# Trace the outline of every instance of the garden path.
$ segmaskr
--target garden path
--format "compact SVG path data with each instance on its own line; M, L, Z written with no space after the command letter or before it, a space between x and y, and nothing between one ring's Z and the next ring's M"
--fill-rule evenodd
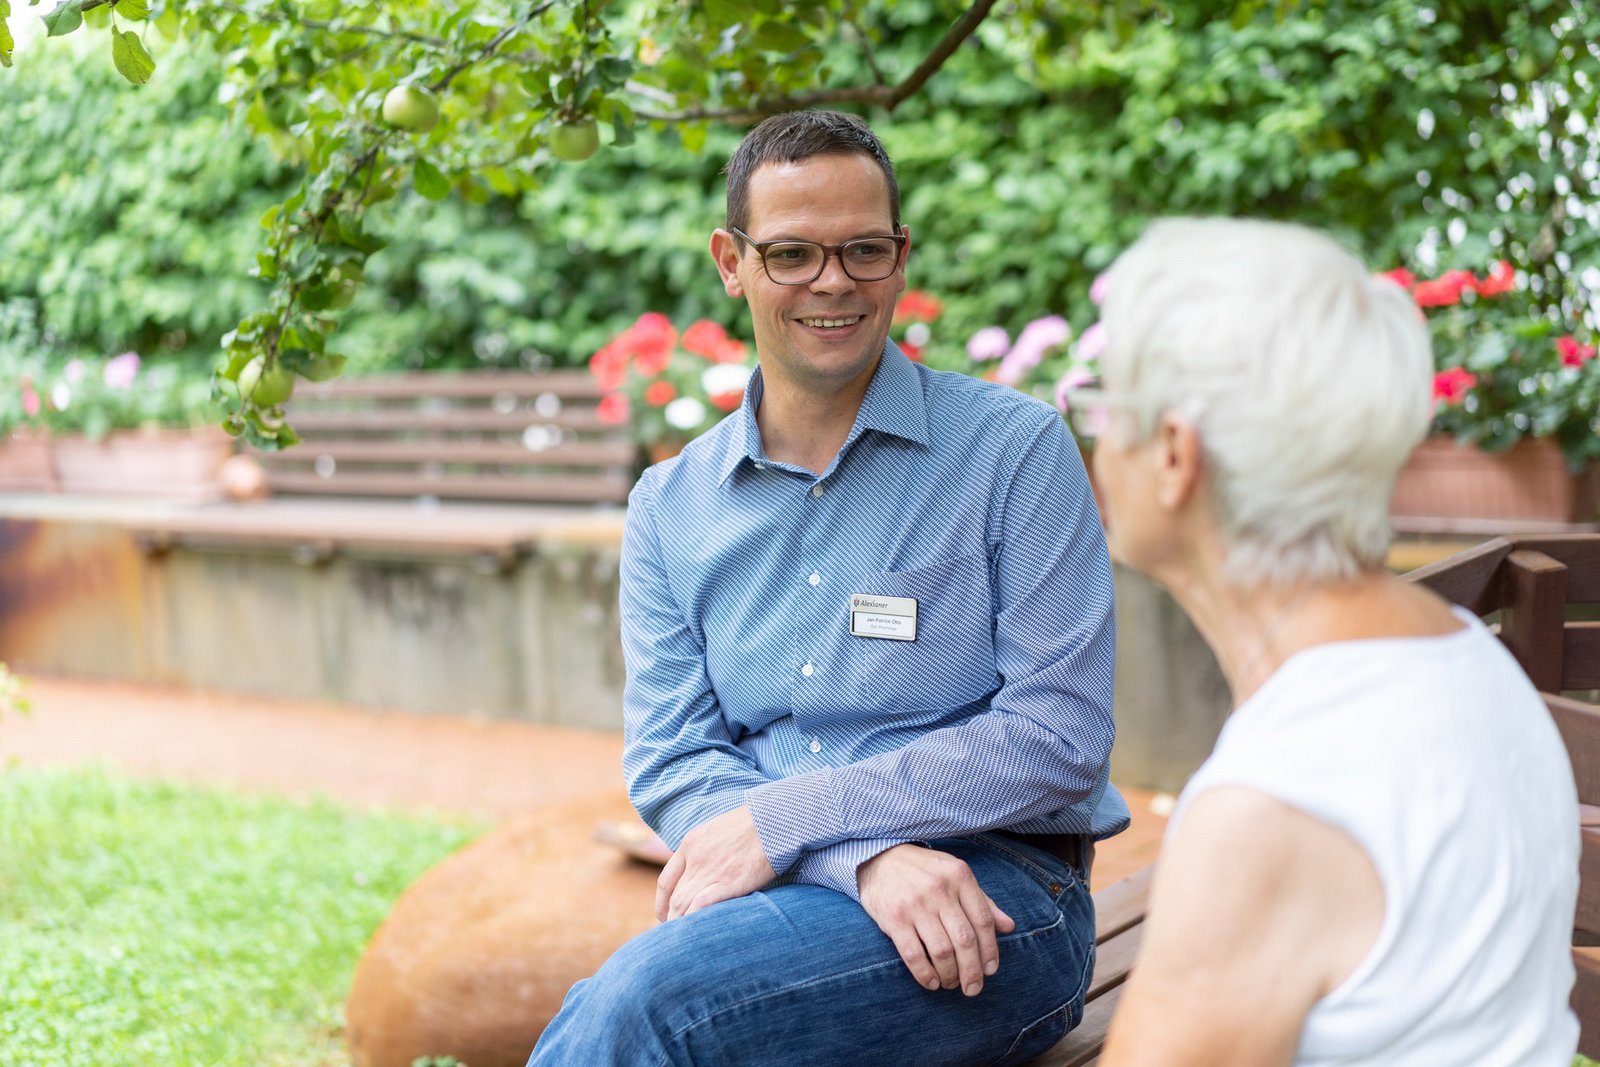
M321 795L366 807L435 812L499 821L554 803L622 794L620 734L459 717L448 717L112 682L29 675L24 682L32 713L0 720L0 764L53 766L99 763L129 774L302 796ZM1135 819L1130 830L1098 847L1094 882L1100 887L1154 861L1166 819L1151 811L1152 793L1125 789Z

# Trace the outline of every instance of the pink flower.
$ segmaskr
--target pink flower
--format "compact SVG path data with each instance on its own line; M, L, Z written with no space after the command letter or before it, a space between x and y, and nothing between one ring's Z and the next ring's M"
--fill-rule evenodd
M75 385L84 378L88 368L82 359L73 359L66 364L63 370L63 378L68 385Z
M970 359L980 362L998 359L1004 356L1011 346L1010 337L1006 330L999 326L990 326L978 330L969 340L966 347Z
M1080 361L1090 363L1099 359L1106 349L1107 341L1104 327L1102 323L1097 321L1089 326L1080 336L1077 347L1077 356Z
M1109 272L1098 275L1094 280L1089 291L1089 296L1092 302L1097 306L1103 305L1109 290Z
M1074 368L1066 373L1057 381L1055 389L1055 402L1058 409L1064 413L1068 410L1070 404L1068 394L1072 390L1095 380L1097 376L1092 372L1082 368Z
M114 357L107 362L103 369L103 380L108 388L120 390L131 387L140 368L140 357L134 352L129 351Z
M1039 364L1048 350L1064 343L1071 338L1071 328L1065 319L1059 316L1047 316L1031 322L1025 326L1016 343L1002 361L996 373L996 380L1004 384L1014 386L1024 378L1027 372Z
M30 382L24 382L22 386L22 406L25 414L31 417L39 415L41 407L40 397Z
M1563 366L1576 368L1582 366L1597 355L1596 346L1579 343L1576 338L1569 334L1557 339L1555 344Z
M1402 288L1408 290L1417 283L1415 277L1409 270L1399 267L1376 275L1393 282Z
M1433 396L1436 402L1441 402L1448 405L1460 401L1477 382L1476 375L1460 367L1437 372L1433 377Z

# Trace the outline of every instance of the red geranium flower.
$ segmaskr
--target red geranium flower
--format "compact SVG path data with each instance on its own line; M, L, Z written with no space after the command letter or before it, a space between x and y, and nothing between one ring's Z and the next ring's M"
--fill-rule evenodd
M596 414L600 421L608 424L615 425L626 423L629 417L629 406L626 396L613 392L604 396L597 405Z
M1570 367L1581 367L1588 361L1596 356L1597 352L1596 346L1579 343L1573 336L1569 334L1557 339L1555 344L1563 366Z
M735 391L708 395L708 400L711 405L724 412L730 412L740 408L744 393Z
M1387 279L1408 290L1416 283L1416 278L1409 270L1401 267L1377 275Z
M644 395L646 402L655 407L663 407L677 397L677 389L668 381L656 381L647 387Z
M701 319L689 326L683 333L682 342L684 348L691 353L713 361L719 361L719 353L729 340L725 330L721 325L710 320Z
M602 388L609 391L619 388L627 377L628 352L617 340L613 340L594 353L588 364L591 373Z
M1501 260L1492 268L1489 275L1476 283L1476 291L1480 296L1487 297L1498 295L1514 289L1514 269L1509 261Z
M1448 404L1453 404L1461 400L1465 395L1477 382L1476 375L1460 367L1437 372L1433 379L1433 396L1436 401Z
M1476 279L1471 272L1463 270L1452 270L1435 279L1418 283L1412 291L1413 298L1419 307L1433 307L1454 305L1459 302L1462 292L1469 288L1476 288Z
M906 342L902 342L899 347L906 356L913 361L922 362L922 347Z
M894 324L909 322L932 322L938 319L942 313L942 302L927 292L920 290L909 290L903 294L897 304L893 319Z
M640 316L625 334L625 345L632 353L635 365L641 374L652 376L664 370L677 343L677 333L670 321L665 315L655 312L649 312Z
M741 363L746 360L747 348L743 342L727 338L709 357L715 362L724 363Z

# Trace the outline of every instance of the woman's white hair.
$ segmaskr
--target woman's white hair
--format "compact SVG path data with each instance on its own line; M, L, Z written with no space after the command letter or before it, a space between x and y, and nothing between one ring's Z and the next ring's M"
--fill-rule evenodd
M1432 362L1428 331L1420 313L1402 287L1372 274L1356 257L1324 234L1291 224L1233 219L1173 219L1156 222L1111 268L1102 315L1108 345L1102 359L1107 387L1192 420L1199 436L1228 550L1227 575L1238 584L1336 581L1383 565L1391 536L1387 508L1397 472L1429 426Z

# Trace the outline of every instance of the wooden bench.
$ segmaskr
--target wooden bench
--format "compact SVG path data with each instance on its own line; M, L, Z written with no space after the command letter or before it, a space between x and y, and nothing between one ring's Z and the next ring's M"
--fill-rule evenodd
M302 442L278 453L255 453L266 469L274 495L396 498L604 505L622 504L631 488L638 452L624 425L606 424L596 412L602 392L588 372L422 372L343 379L322 383L301 382L285 411Z
M1573 767L1581 807L1582 837L1579 898L1574 923L1572 952L1578 976L1571 1001L1581 1025L1579 1052L1600 1057L1600 707L1594 699L1600 690L1600 622L1574 618L1571 605L1600 605L1600 534L1500 537L1405 576L1488 620L1541 692L1561 734ZM1097 1062L1112 1016L1139 948L1153 867L1144 869L1095 893L1098 953L1082 1024L1034 1063L1038 1067L1079 1067ZM1589 612L1600 620L1600 607Z

